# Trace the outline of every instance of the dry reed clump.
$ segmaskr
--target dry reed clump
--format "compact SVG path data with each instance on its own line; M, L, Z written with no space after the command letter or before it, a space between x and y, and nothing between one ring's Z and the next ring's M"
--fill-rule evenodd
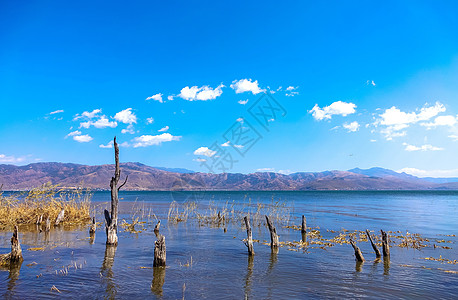
M90 201L92 194L88 190L78 189L67 191L49 183L33 189L26 193L20 193L15 195L5 196L0 191L0 227L5 227L15 225L24 225L35 224L41 215L43 223L48 217L53 224L62 209L66 210L62 223L74 225L85 224L90 221Z

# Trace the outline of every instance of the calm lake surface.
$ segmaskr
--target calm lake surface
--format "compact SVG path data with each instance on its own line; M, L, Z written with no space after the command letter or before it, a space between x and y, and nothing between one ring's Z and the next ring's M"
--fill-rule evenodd
M110 192L95 192L92 199L96 219L100 223L94 241L88 238L88 227L72 228L63 227L55 228L48 234L19 228L24 261L19 269L0 271L0 294L5 298L28 299L47 298L128 299L277 299L336 298L408 298L456 299L458 292L458 264L447 263L458 259L457 231L458 227L458 192L438 192L121 192L119 223L130 222L136 218L147 223L136 225L135 229L142 232L133 233L120 226L118 230L119 242L117 247L105 247L106 238L103 221L103 209L108 208ZM323 247L313 236L307 237L309 244L300 248L301 232L285 226L300 225L302 215L306 216L310 231L317 230L323 239L331 239L343 232L368 229L380 237L380 229L391 232L391 262L377 262L369 242L361 241L356 242L367 260L363 265L356 264L352 247L348 244L335 243L332 247ZM264 221L258 225L255 219L258 208L262 216L265 211L281 217L273 220L281 241L293 243L279 248L278 253L272 253L269 244L270 236ZM166 237L167 267L163 269L152 268L155 235L153 229L157 219L161 220L160 232ZM254 243L255 256L250 258L242 240L247 236L241 217L249 213L253 222L253 238L261 241ZM421 250L395 246L399 241L395 236L406 234L421 234L425 245ZM188 219L181 222L166 222L171 202L176 201L178 212L182 216L187 203L196 202L198 207L188 214ZM201 216L208 215L222 210L227 220L221 224L204 222ZM0 235L0 253L10 252L11 231L2 231ZM44 250L27 250L44 246ZM430 257L444 261L424 260ZM50 290L54 285L60 292Z

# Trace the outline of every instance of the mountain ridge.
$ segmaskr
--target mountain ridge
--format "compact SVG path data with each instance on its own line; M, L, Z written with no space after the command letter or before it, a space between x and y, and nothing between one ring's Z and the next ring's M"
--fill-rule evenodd
M367 169L354 168L347 171L336 170L319 172L298 172L287 175L273 172L259 172L247 174L237 173L224 173L216 174L197 172L180 168L151 167L137 162L121 163L121 178L128 174L129 180L123 189L128 190L252 190L295 190L299 191L308 190L417 190L458 189L458 182L443 181L435 178L435 182L403 173L398 173L391 170L378 167ZM91 166L71 163L42 162L21 166L0 164L0 185L3 185L3 190L27 190L49 182L65 188L74 188L80 186L96 190L108 190L111 177L114 171L114 165L108 164Z

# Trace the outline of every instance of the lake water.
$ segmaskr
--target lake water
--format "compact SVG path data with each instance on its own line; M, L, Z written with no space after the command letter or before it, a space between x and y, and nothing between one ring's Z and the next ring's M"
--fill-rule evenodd
M46 298L183 299L294 299L317 298L413 298L450 299L458 296L458 265L447 262L457 260L458 192L438 192L163 192L121 192L119 223L137 218L146 222L135 227L140 232L132 233L119 226L119 243L117 247L105 247L106 236L103 223L99 227L94 240L88 239L88 227L75 228L59 227L47 234L20 228L20 240L22 245L24 260L20 268L0 271L0 294L5 298L31 299ZM366 229L373 231L373 235L380 236L380 229L391 232L391 258L389 262L376 261L370 243L360 239L357 243L367 260L363 265L355 263L354 252L351 245L335 243L330 248L321 244L341 234ZM155 235L153 230L157 218L161 220L160 232L166 237L167 267L163 269L152 268ZM269 245L270 235L263 218L264 213L272 214L281 241L291 243L279 248L278 253L272 253ZM247 236L241 217L249 213L253 223L253 238L261 241L254 243L255 256L250 258L242 240ZM197 208L188 212L187 219L180 222L166 222L171 201L176 201L178 212L183 219L186 204L197 202ZM109 192L96 192L92 199L97 222L103 222L102 212L110 198ZM396 246L401 242L400 235L421 234L424 246L421 250ZM312 235L307 237L308 244L300 244L301 232L285 226L300 225L302 215L306 216L309 233L318 232L321 238ZM0 232L0 253L9 253L11 232ZM225 222L209 222L202 215L214 214L218 211L225 215ZM44 250L34 251L27 249L44 247ZM427 260L423 258L446 259L441 261ZM54 286L60 291L50 290Z

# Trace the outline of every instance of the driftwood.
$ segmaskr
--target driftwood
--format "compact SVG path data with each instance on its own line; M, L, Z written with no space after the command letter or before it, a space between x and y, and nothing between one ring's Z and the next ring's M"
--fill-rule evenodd
M95 217L93 217L92 222L92 224L89 230L90 237L91 236L93 236L95 234L96 230L96 224Z
M104 213L106 221L106 228L107 240L106 244L111 245L117 245L118 241L117 232L118 210L118 201L119 203L118 194L119 190L126 184L128 177L127 175L124 182L118 188L118 184L120 179L121 171L119 165L119 149L115 136L114 140L115 158L115 171L114 175L111 179L110 183L111 193L111 214L105 209Z
M271 248L278 248L279 242L279 238L276 232L276 229L269 219L267 215L265 216L266 218L267 224L270 232L271 240Z
M246 216L245 215L244 220L246 225L247 235L247 240L245 243L248 249L248 254L250 255L254 255L253 243L252 236L252 230L250 225L250 221L248 217Z
M58 226L60 223L61 222L63 221L65 215L65 211L63 208L60 213L58 215L55 222L54 226Z
M160 228L161 221L159 220L155 226L154 230L155 234L157 232L159 232L159 228Z
M302 222L301 229L301 233L306 233L306 228L307 230L306 223L306 219L304 215L302 215Z
M18 228L16 225L11 239L11 252L7 254L1 254L0 257L0 265L5 266L9 266L12 264L22 262L22 259L23 260L21 247L18 238Z
M387 233L382 230L381 229L382 238L382 242L383 254L384 258L388 258L389 260L390 255L390 251L388 238Z
M365 260L363 256L361 251L360 251L359 247L356 246L355 242L351 239L350 238L350 243L353 248L355 252L356 260L359 262L364 262Z
M366 229L366 233L369 240L376 255L376 258L380 258L381 256L381 254L377 246L374 242L368 229Z
M153 267L161 267L166 265L166 252L165 237L161 234L157 233L156 236L157 236L157 240L155 242L154 254Z

